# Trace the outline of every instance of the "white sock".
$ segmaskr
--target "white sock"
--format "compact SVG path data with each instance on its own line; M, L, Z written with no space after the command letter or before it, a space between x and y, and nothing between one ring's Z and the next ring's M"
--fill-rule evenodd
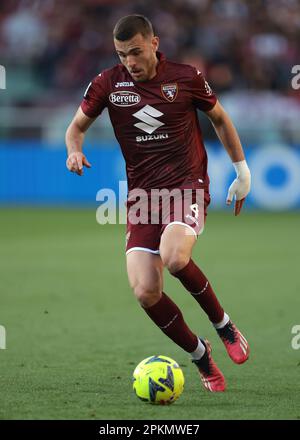
M213 325L216 329L220 329L224 327L229 321L230 320L229 316L225 313L224 312L224 316L221 322L217 323L213 323Z
M204 354L206 350L205 346L203 344L199 338L198 339L198 345L195 351L191 352L190 355L191 355L193 360L197 360L201 359Z

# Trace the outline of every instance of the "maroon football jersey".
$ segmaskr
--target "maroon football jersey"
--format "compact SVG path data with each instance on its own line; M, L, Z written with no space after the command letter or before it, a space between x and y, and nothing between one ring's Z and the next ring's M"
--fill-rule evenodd
M99 74L89 85L82 101L81 108L86 115L92 118L97 117L105 107L107 107L116 137L120 145L125 159L129 190L136 188L148 189L174 188L184 185L189 182L201 179L205 185L209 183L207 172L207 157L197 116L197 108L203 111L210 111L216 103L216 98L200 71L189 65L175 63L165 59L164 54L157 53L159 61L156 75L153 79L143 82L135 82L124 66L120 64Z

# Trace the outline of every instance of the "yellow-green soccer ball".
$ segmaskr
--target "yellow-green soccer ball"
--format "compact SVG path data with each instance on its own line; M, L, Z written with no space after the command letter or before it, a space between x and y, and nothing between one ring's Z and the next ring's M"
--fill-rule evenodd
M182 371L177 362L170 358L162 355L147 357L137 365L133 373L133 389L138 398L146 402L153 404L170 404L179 398L184 388L184 376Z

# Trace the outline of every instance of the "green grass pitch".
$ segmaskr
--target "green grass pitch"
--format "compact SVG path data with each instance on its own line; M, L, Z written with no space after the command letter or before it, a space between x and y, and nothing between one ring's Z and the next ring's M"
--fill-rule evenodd
M182 309L186 320L193 330L211 341L215 358L227 380L227 392L219 394L210 394L203 389L194 366L190 362L187 355L157 329L136 303L127 282L124 253L125 237L124 226L101 226L97 224L94 210L78 210L0 209L0 277L1 289L0 324L6 327L7 348L0 351L0 419L179 419L300 419L300 350L294 350L291 345L293 326L300 323L299 213L272 214L244 212L237 219L231 214L209 213L204 235L199 239L193 257L210 279L224 307L249 340L251 351L249 362L241 366L233 364L227 355L221 342L196 302L184 291L179 282L165 274L165 290ZM154 354L164 354L177 360L182 366L186 381L185 389L179 400L172 406L158 407L140 402L132 392L131 377L135 365L146 357Z

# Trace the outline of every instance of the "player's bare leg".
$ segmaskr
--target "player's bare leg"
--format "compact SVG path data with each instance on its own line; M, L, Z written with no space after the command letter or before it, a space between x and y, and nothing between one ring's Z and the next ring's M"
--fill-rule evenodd
M206 313L220 336L231 359L238 364L244 363L249 358L249 346L246 339L232 322L221 306L209 282L206 277L197 265L191 260L192 250L196 240L196 236L191 234L191 229L184 225L170 224L163 233L161 239L160 253L164 264L172 275L179 279L183 285L192 295Z
M160 255L163 262L164 266L166 266L171 274L174 274L183 269L189 262L191 258L193 248L196 242L196 237L187 225L181 224L174 224L170 223L165 229L161 237L160 250Z
M184 321L182 313L175 303L162 291L163 285L163 264L160 256L148 252L140 251L132 251L127 254L127 269L129 281L135 295L142 307L155 324L172 340L192 356L193 362L197 365L204 387L210 391L216 392L225 390L225 381L223 376L212 359L207 341L202 341L192 332Z
M148 252L137 250L133 250L127 254L126 258L127 262L127 271L129 283L138 301L143 308L149 308L158 302L161 298L163 286L163 266L162 261L159 255Z

